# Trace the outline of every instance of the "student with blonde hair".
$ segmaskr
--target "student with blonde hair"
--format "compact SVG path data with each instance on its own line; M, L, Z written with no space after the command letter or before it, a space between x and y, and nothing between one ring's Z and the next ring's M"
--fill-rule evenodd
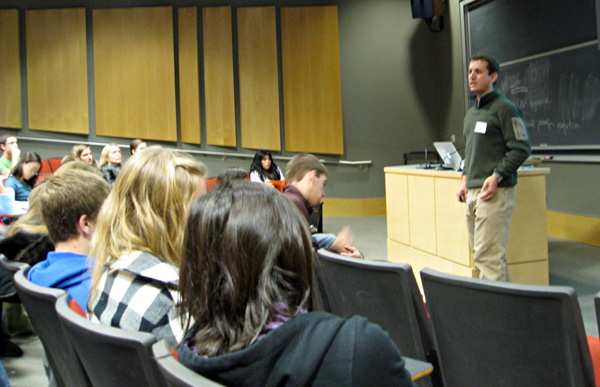
M54 245L49 237L47 228L43 220L41 211L42 207L39 199L40 186L36 186L32 191L29 198L29 207L26 213L10 224L6 237L0 240L0 253L4 254L8 259L27 263L32 266L37 263L45 259L48 252L54 250Z
M115 181L119 173L120 173L122 161L121 156L121 152L119 147L116 143L112 143L105 146L102 151L100 159L98 165L99 170L103 173L104 177L109 183L111 187L114 186Z
M165 339L173 346L182 338L183 332L176 304L179 298L178 287L179 265L182 249L185 218L193 199L206 192L205 179L207 171L205 166L187 155L153 146L135 154L124 165L120 175L99 213L90 254L95 260L92 276L92 288L88 305L88 313L93 321L129 330L150 332L160 339Z

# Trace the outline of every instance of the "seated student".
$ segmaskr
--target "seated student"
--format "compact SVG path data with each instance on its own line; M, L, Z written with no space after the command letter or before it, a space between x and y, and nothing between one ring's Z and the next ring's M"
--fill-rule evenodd
M179 298L178 288L179 264L182 251L185 216L194 198L206 192L205 180L206 167L189 156L154 146L137 153L126 162L111 192L101 209L98 217L90 254L95 260L92 278L92 287L88 309L92 321L128 330L150 332L159 339L165 339L173 346L182 338L184 331L175 305Z
M19 163L12 168L12 175L7 178L4 183L5 187L14 189L15 193L15 201L28 201L30 193L34 186L38 174L41 167L41 158L36 152L26 152Z
M70 154L66 157L69 157L69 161L81 161L91 166L97 167L96 161L94 160L92 152L90 147L86 145L81 144L77 144L72 147ZM64 158L62 164L66 164Z
M4 254L9 260L24 262L32 266L40 261L45 260L48 252L54 250L54 246L48 235L47 228L43 221L41 213L41 206L38 194L41 186L37 186L32 190L29 200L29 207L26 213L10 224L6 237L0 240L0 253Z
M376 385L413 386L402 356L387 334L377 325L369 323L364 317L355 316L348 320L327 313L313 312L313 260L310 235L305 221L291 203L275 190L243 180L237 180L218 185L211 192L195 201L190 211L185 236L185 245L180 274L181 314L188 314L188 331L178 350L180 363L221 384L235 386L281 386L285 385L370 386ZM264 227L266 219L270 227Z
M91 273L88 255L90 248L91 240L99 210L110 191L110 186L104 179L97 174L79 170L73 170L55 174L41 186L39 195L42 208L42 215L50 236L55 246L55 251L49 252L46 260L38 263L29 270L28 277L31 282L42 286L63 289L85 310L89 297L91 282Z
M273 160L270 151L260 150L256 152L250 168L250 181L268 184L281 191L282 193L285 183L285 178L283 173Z
M48 252L54 250L54 245L48 236L47 229L42 219L39 195L41 185L37 185L30 194L28 212L9 225L6 236L0 240L0 253L4 254L9 260L27 263L31 266L46 259ZM32 333L33 329L20 302L4 304L7 313L7 331L14 335ZM16 291L11 274L0 265L0 297L5 300L16 297ZM0 356L2 352L2 344L0 339Z
M21 151L18 146L18 140L14 135L10 134L5 134L0 137L0 149L2 150L2 154L0 158L0 174L4 176L9 176L13 167L18 164L19 159Z
M4 185L0 182L0 215L8 215L13 213L14 206L11 198L6 192Z
M285 187L284 195L295 204L305 218L307 223L309 223L310 214L313 212L313 208L319 204L324 196L324 187L327 182L327 171L325 167L314 155L308 154L298 154L291 159L287 166L286 173L288 176L289 185ZM353 237L349 227L344 227L336 237L332 234L313 234L313 246L316 252L319 248L326 248L339 254L351 257L361 258L362 255L355 247L351 246Z
M137 152L147 148L148 146L146 142L140 139L135 139L131 141L130 146L130 151L131 155L133 155Z
M105 146L102 151L100 159L98 165L99 170L103 173L104 177L112 187L121 169L122 162L120 149L117 144L113 143Z

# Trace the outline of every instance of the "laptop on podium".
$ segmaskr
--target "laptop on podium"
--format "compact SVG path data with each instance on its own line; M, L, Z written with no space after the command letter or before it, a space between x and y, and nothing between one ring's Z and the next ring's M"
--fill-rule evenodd
M462 163L463 159L456 148L453 142L447 141L449 142L434 142L433 144L440 157L442 161L441 166L440 164L441 169L449 169L453 170L458 171L462 170Z

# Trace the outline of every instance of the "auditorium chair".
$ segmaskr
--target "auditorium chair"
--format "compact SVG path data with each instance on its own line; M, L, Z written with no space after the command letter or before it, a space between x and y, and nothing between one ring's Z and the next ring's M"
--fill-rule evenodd
M66 336L72 344L94 386L126 387L135 386L167 386L153 358L151 346L156 342L156 338L150 332L128 331L118 328L95 323L82 316L70 307L70 298L67 294L57 299L55 307Z
M47 360L52 372L52 376L58 386L88 386L92 385L73 347L65 336L55 308L55 304L58 298L66 295L65 290L43 287L32 283L25 277L30 267L26 265L14 274L13 278L18 295L26 310L32 325L44 348Z
M574 289L569 287L528 285L490 281L451 275L426 268L421 271L422 284L432 324L444 386L448 387L459 386L595 386L594 373L580 309Z
M418 385L440 385L440 376L437 364L437 357L430 325L421 294L416 282L411 266L406 264L348 258L321 248L317 253L318 257L315 263L315 271L322 296L327 311L344 318L349 318L356 314L365 317L370 321L377 324L388 333L399 349L402 355L433 364L434 370L431 375L418 381Z

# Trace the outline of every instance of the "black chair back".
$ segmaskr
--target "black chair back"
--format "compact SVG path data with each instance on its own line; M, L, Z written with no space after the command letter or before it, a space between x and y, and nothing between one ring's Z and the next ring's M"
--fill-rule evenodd
M431 377L420 381L420 384L430 384L439 385L440 377L437 370L437 356L434 346L432 332L421 294L416 282L411 266L407 264L364 260L345 257L320 248L315 266L315 270L321 292L328 301L330 312L341 317L348 318L354 315L360 315L379 325L387 332L398 347L402 355L434 364L434 372Z
M153 358L151 346L157 341L152 334L145 332L123 330L118 328L95 323L81 316L71 309L69 305L70 297L66 295L57 300L55 307L66 335L73 345L90 379L94 386L128 387L133 386L165 386L165 382Z
M55 380L59 386L92 386L75 351L63 331L55 307L56 300L62 296L66 296L65 290L44 287L31 283L26 277L29 267L27 265L14 274L13 279L19 296L27 312L33 327L42 343Z
M448 387L457 386L595 386L593 368L578 301L574 290L568 287L527 285L487 281L442 273L426 268L421 271L422 282L436 342L444 385Z
M172 354L172 352L168 344L164 339L155 343L152 347L154 357L160 371L169 387L192 387L196 386L201 387L216 387L223 386L203 376L181 364Z

